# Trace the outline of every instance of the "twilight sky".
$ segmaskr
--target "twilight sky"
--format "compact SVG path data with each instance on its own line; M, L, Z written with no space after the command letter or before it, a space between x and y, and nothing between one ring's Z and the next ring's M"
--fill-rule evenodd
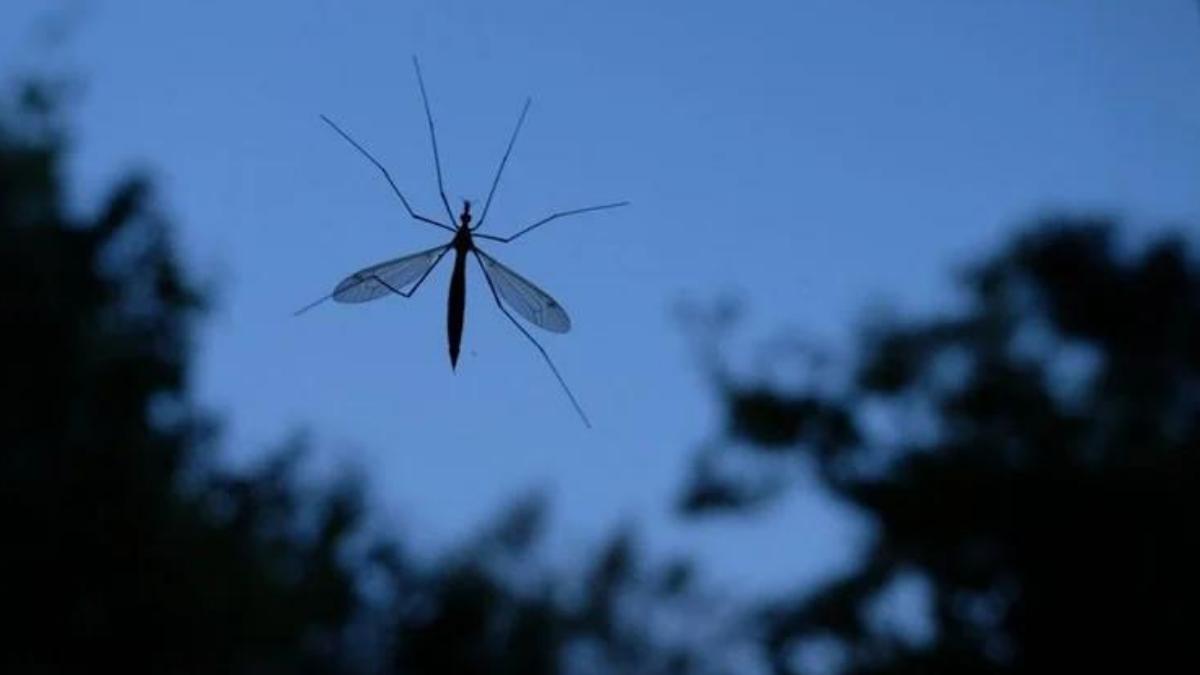
M553 498L555 547L591 542L617 523L637 521L652 550L695 552L711 578L750 587L826 574L855 551L863 525L812 486L798 490L771 518L682 524L669 512L693 449L719 430L720 420L671 308L681 299L704 301L729 293L745 301L747 314L732 353L748 362L755 341L792 329L838 348L871 303L884 300L910 312L949 302L953 268L1005 240L1013 228L1050 209L1121 215L1139 231L1200 222L1200 12L1192 0L1026 0L647 2L292 0L288 2L7 0L0 12L0 73L36 67L80 74L86 86L72 113L77 144L71 165L81 209L94 204L108 182L134 168L152 173L192 270L217 290L218 309L202 332L196 395L225 418L235 462L303 427L313 430L324 467L351 463L369 470L373 498L419 544L440 545L462 535L520 490L544 486ZM564 337L537 331L596 426L585 430L540 358L494 307L477 269L469 269L465 343L457 374L450 371L445 343L446 263L412 299L392 298L361 306L326 305L297 319L289 313L361 266L438 244L446 233L408 220L378 173L317 119L327 113L378 155L419 212L440 213L428 139L410 56L421 58L434 112L450 198L482 200L523 99L535 99L491 213L487 232L508 234L556 210L627 199L631 207L558 221L512 244L485 248L553 294L570 312L575 329ZM43 41L50 6L68 8L70 39L51 49Z

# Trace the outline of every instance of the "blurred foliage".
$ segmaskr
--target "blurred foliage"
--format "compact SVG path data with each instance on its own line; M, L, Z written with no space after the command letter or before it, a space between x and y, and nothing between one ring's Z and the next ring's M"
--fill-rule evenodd
M66 142L54 116L53 89L31 84L0 119L0 268L6 354L3 372L4 417L0 432L0 499L4 538L5 672L75 672L113 666L125 671L180 672L333 671L339 634L355 608L353 579L338 550L358 519L357 493L351 486L305 495L292 486L290 452L249 475L229 475L213 466L214 423L188 400L190 337L203 303L197 289L185 279L173 253L167 225L155 208L152 186L143 177L127 177L110 190L95 215L72 214L63 177Z
M761 476L790 475L781 465L799 464L872 518L878 528L862 564L821 587L770 602L756 619L774 673L802 673L818 666L849 673L1078 672L1114 667L1144 673L1187 660L1200 564L1195 516L1200 498L1200 269L1181 238L1164 237L1138 250L1117 241L1115 224L1101 220L1061 218L1044 221L962 277L969 301L959 311L928 319L878 319L864 331L860 354L841 379L817 378L793 389L732 375L722 361L713 366L728 417L722 437L699 455L681 508L693 516L750 509L786 494L785 486ZM921 601L909 602L912 619L899 625L878 621L877 609L897 587L915 582ZM930 629L918 635L910 627L925 622Z
M205 300L181 268L149 179L129 176L110 189L95 214L78 215L71 209L64 164L69 149L52 86L31 85L0 108L0 267L6 356L3 368L4 415L0 424L0 513L4 544L0 574L5 626L0 672L306 673L517 673L719 673L714 661L699 658L694 632L669 630L697 611L686 565L651 568L640 561L631 534L623 532L564 572L538 562L546 506L537 495L518 501L471 541L446 557L419 564L400 542L369 527L362 488L349 477L313 487L298 476L306 446L301 438L267 455L256 469L239 474L221 466L216 422L189 400L190 342Z

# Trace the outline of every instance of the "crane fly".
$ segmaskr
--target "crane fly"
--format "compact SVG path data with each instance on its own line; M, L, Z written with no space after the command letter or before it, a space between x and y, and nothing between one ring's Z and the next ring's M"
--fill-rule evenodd
M478 232L485 221L502 174L532 102L527 98L500 162L478 221L472 226L471 202L465 199L457 220L446 196L433 118L419 64L414 56L413 62L430 134L439 192L450 224L417 213L399 189L386 168L359 143L329 118L321 114L321 119L379 170L412 219L453 233L450 242L429 249L362 268L340 281L332 292L296 311L299 315L328 300L343 303L363 303L391 295L411 297L448 252L455 252L448 299L447 328L449 354L452 370L456 368L462 338L465 316L467 258L472 256L479 266L498 308L538 350L586 426L592 425L547 352L533 335L514 317L509 308L536 326L554 333L567 333L572 324L564 308L550 295L479 248L476 239L508 243L552 221L565 217L628 205L626 201L584 207L556 212L505 237Z

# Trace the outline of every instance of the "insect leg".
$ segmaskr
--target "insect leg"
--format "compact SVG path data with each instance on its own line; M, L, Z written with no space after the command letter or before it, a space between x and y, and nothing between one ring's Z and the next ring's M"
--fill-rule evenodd
M339 127L328 117L321 115L321 119L325 122L369 160L373 164L380 170L396 195L412 218L453 232L453 228L437 221L416 213L396 185L386 168L368 152L365 148Z
M476 230L482 227L488 213L492 199L497 188L500 179L517 137L525 119L527 112L531 104L531 99L527 98L500 164L497 171L490 189L484 209L478 222L471 230Z
M425 111L433 149L438 184L440 195L451 223L455 222L455 217L447 199L444 187L437 142L433 121L423 79L418 60L414 55L413 62Z
M541 354L587 428L591 428L591 423L547 352L522 324L515 319L502 302L488 271L476 253L477 259L496 303L500 310L537 349Z
M587 207L565 211L555 213L507 237L501 237L480 233L472 235L482 239L506 243L510 242L531 231L558 218L594 211L619 207L629 205L628 201Z

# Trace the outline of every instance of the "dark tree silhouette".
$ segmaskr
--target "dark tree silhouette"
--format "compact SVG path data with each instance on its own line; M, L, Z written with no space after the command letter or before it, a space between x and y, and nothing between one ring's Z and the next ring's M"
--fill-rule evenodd
M389 651L391 672L419 675L449 674L466 675L489 673L531 675L611 673L654 675L712 674L730 672L731 665L718 646L725 641L723 623L700 620L715 604L692 589L689 567L683 562L651 567L640 561L631 532L619 532L578 572L557 576L540 567L533 547L539 536L545 505L539 500L519 501L469 547L411 586L397 588L395 641Z
M356 526L358 492L349 484L316 494L304 494L292 485L286 453L249 476L228 475L211 465L212 423L187 400L190 329L202 307L201 296L181 272L171 248L167 224L154 208L151 184L135 176L117 184L96 215L80 216L69 211L62 176L66 142L54 115L52 88L31 85L0 120L0 270L6 357L3 368L4 420L0 430L0 502L4 540L5 672L97 671L108 666L127 672L228 672L331 671L338 633L354 607L352 578L338 555L341 541Z
M772 603L757 617L774 673L804 672L804 649L821 644L846 673L1085 672L1098 667L1159 672L1170 663L1187 663L1199 568L1196 517L1200 488L1200 270L1180 238L1164 238L1137 252L1118 244L1113 223L1070 218L1046 221L964 277L969 301L961 311L928 320L881 320L867 330L859 362L842 382L824 376L795 391L732 376L721 365L714 369L729 413L723 443L700 455L682 505L691 514L750 508L782 492L779 481L761 479L780 462L804 462L841 496L872 516L879 528L861 565L821 588ZM902 579L924 579L933 635L915 638L873 620L872 606Z

